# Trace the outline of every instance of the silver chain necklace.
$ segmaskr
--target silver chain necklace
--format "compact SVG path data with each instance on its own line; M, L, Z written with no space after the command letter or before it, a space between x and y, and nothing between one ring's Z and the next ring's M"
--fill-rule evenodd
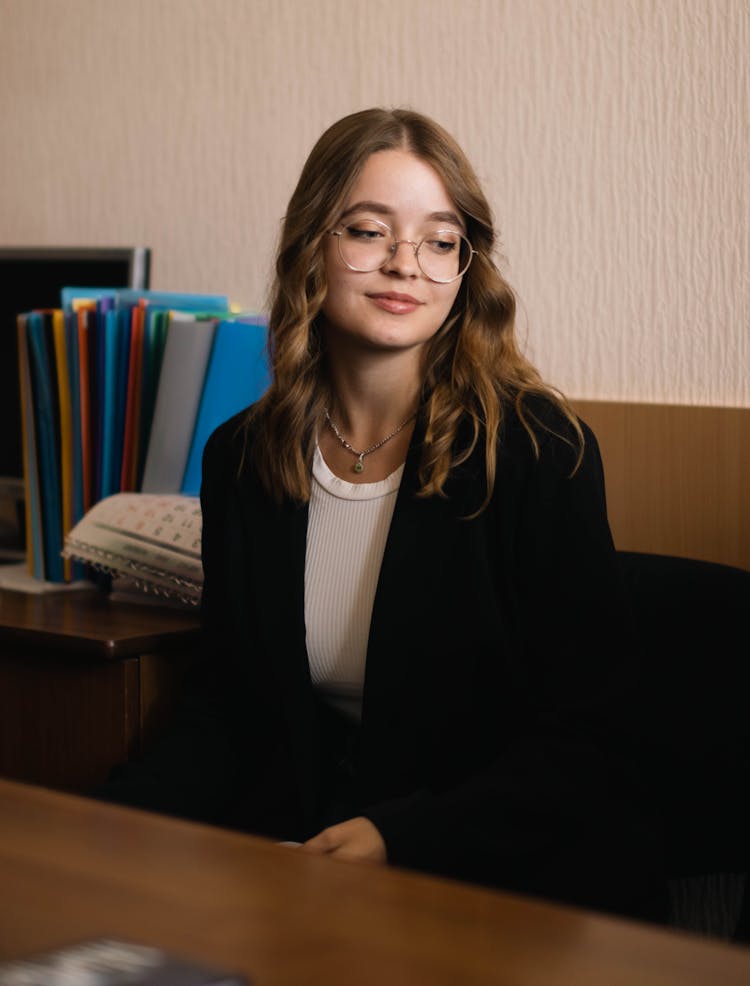
M384 445L393 438L408 424L416 417L416 411L399 425L396 429L383 439L363 451L358 451L342 436L333 420L331 418L328 409L324 407L324 413L326 421L343 447L357 457L357 461L353 464L353 471L360 475L364 470L364 458Z

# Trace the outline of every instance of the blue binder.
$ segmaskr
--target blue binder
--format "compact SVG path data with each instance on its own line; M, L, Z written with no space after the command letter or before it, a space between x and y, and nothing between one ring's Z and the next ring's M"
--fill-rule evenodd
M217 426L259 398L269 386L270 378L266 347L267 341L267 322L262 316L249 316L218 322L181 489L182 494L199 495L203 449L209 436Z

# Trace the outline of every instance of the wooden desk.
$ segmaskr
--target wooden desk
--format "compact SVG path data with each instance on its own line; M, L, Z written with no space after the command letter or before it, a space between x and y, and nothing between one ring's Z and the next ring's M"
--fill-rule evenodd
M112 765L140 753L167 714L186 655L198 634L197 614L171 609L114 602L94 589L38 596L4 590L0 592L0 775L81 792L102 781Z
M7 782L0 782L0 957L8 959L94 936L119 936L247 974L257 986L449 986L491 983L515 986L744 986L750 983L750 950L701 941L687 936L382 867L324 859L254 838Z

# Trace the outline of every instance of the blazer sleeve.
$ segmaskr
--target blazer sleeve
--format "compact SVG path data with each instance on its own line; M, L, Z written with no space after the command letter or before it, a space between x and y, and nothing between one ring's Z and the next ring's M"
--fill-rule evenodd
M450 790L419 790L405 797L373 806L364 812L384 836L390 862L613 910L636 912L654 865L654 828L644 817L639 772L631 754L631 705L636 670L614 547L607 520L602 466L596 439L584 424L585 445L582 462L574 472L575 454L563 437L546 431L538 458L519 471L519 458L510 447L508 467L497 480L518 491L514 505L500 489L492 507L502 515L498 528L515 547L501 562L507 573L502 604L513 630L504 683L522 712L512 736L504 736L490 762Z

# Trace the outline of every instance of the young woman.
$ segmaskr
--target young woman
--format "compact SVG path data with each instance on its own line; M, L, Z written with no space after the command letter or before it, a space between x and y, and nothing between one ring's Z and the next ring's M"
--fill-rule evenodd
M437 123L410 111L372 109L345 117L320 137L305 166L284 221L270 318L271 388L256 405L218 429L206 447L202 490L205 586L202 611L210 653L176 733L139 770L110 783L109 796L303 843L302 851L411 867L631 914L658 916L661 887L654 839L630 752L628 705L633 673L595 438L521 354L514 338L514 296L493 262L494 234L490 208L460 147Z

